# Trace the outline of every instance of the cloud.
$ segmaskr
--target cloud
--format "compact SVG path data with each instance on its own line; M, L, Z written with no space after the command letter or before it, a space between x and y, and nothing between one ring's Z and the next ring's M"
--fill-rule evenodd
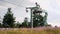
M58 19L56 19L51 21L47 24L51 24L53 26L60 26L60 20Z

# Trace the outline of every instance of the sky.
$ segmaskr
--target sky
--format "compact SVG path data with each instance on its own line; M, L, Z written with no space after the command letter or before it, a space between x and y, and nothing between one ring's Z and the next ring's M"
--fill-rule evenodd
M27 13L26 14L25 8L28 7L35 6L35 2L37 2L43 10L46 10L48 12L47 23L52 25L53 26L58 25L56 26L60 26L60 17L59 19L60 15L60 0L0 0L0 16L2 20L3 17L6 13L8 8L12 8L12 10L10 10L14 13L14 17L16 17L16 21L19 22L17 21L22 22L23 22L24 18L27 17L28 17L29 21L30 19L30 11Z

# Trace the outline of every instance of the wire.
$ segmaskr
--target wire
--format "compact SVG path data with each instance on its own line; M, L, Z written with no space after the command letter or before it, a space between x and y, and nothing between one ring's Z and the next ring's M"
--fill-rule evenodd
M16 5L18 7L23 7L25 6L17 5L15 4L7 1L3 1L14 5Z

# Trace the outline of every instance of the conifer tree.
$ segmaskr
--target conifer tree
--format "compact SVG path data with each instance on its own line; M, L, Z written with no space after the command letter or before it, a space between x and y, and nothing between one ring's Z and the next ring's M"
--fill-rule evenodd
M3 19L3 27L14 27L15 18L13 17L13 13L11 12L11 8L8 8L8 11L5 15Z

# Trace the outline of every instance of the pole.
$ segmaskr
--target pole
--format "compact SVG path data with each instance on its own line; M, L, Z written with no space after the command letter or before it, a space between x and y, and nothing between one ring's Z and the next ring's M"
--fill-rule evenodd
M31 28L33 28L33 16L32 18L33 14L32 9L31 10Z

